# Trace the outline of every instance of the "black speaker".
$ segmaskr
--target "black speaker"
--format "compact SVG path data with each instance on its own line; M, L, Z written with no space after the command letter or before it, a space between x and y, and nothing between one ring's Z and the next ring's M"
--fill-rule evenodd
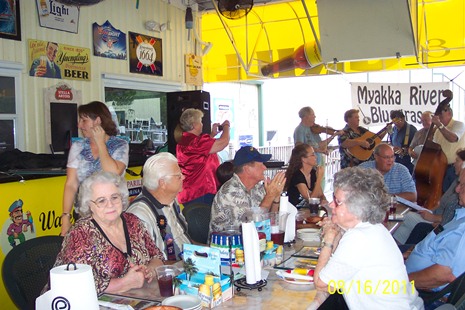
M200 91L188 91L167 93L167 98L168 120L167 124L168 136L168 151L175 155L176 153L176 145L177 143L175 137L179 137L179 134L182 134L182 131L178 125L180 117L184 110L191 108L200 109L204 114L202 121L203 123L203 133L211 134L210 98L210 94L208 92L199 90Z

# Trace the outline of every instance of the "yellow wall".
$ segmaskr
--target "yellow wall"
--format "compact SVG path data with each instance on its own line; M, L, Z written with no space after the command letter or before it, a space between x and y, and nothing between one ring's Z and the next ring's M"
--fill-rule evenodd
M0 209L3 210L0 214L0 225L1 229L0 242L0 267L5 257L12 248L8 241L6 232L8 227L12 222L9 216L8 209L13 202L19 199L23 200L23 218L26 219L26 212L30 210L33 221L34 232L29 230L24 233L27 240L35 237L49 235L58 235L60 232L61 222L63 189L66 177L64 176L46 178L33 180L28 180L22 183L18 182L6 183L0 184ZM3 281L0 281L0 299L2 302L2 309L15 309L13 304L4 288ZM141 183L141 178L131 176L126 174L126 178L130 192L140 189ZM142 167L131 167L130 169L136 173L140 174ZM17 239L15 243L20 243Z

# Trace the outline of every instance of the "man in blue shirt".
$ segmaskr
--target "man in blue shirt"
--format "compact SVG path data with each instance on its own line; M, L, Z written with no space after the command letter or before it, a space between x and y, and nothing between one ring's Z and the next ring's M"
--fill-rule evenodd
M434 291L438 291L457 277L465 272L465 207L465 171L462 170L456 190L459 195L459 203L461 208L457 209L453 220L443 226L439 225L422 241L416 245L406 262L406 266L409 276L409 280L414 281L416 288L423 289L430 289Z
M394 162L395 157L393 148L389 145L385 143L382 143L374 148L374 161L368 161L359 165L359 167L376 169L383 175L385 183L389 193L403 198L416 203L417 196L415 184L411 175L406 167L398 163Z
M318 165L324 165L325 161L323 155L328 153L328 145L333 139L337 134L342 134L342 130L341 132L338 131L331 135L326 139L322 141L320 134L312 132L311 127L315 126L315 120L316 118L314 110L310 107L307 106L300 109L298 114L301 119L301 121L294 131L294 142L296 146L303 143L312 146L317 156L317 161Z

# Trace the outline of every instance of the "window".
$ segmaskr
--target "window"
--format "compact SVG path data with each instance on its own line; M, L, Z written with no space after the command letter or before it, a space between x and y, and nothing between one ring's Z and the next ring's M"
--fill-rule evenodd
M104 78L104 85L105 101L119 126L120 135L125 136L130 143L142 143L143 141L150 140L154 147L163 145L167 140L167 124L168 118L166 97L166 93L181 90L181 85L176 83L158 82L149 82L145 80L127 78L105 75Z
M14 64L5 64L0 62L0 152L16 149L24 149L24 128L22 115L19 103L21 102L20 98L21 94L20 89L20 75L22 66Z

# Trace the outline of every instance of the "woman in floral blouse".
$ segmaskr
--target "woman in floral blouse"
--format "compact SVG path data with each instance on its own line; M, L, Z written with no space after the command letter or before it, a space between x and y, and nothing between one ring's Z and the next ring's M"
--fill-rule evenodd
M98 294L107 293L119 293L143 286L146 280L149 284L156 276L155 267L163 264L163 256L150 237L143 224L135 215L123 212L128 207L128 192L126 181L118 175L110 172L98 172L85 180L80 186L79 195L80 208L78 210L81 217L66 235L60 252L54 266L64 265L71 262L91 265L95 283Z

